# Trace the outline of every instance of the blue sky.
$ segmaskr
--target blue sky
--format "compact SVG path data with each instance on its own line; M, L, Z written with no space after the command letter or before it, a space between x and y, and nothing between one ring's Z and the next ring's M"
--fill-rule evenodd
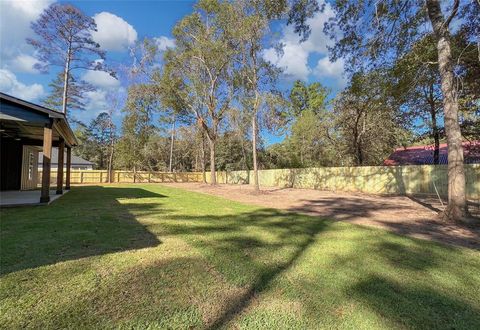
M86 14L94 18L98 26L98 33L93 37L107 53L107 63L112 67L130 63L129 48L137 41L146 37L155 38L160 49L175 45L170 33L173 27L183 16L192 12L195 1L164 1L160 0L140 1L72 1L68 2L79 8ZM48 84L61 68L52 67L48 74L42 74L33 69L35 55L33 49L25 41L26 37L35 37L29 26L53 0L0 0L0 40L1 44L0 73L0 90L18 97L39 103L49 92ZM328 58L327 44L331 41L322 33L323 23L335 14L327 4L324 12L318 14L309 21L313 32L307 42L301 43L290 27L276 22L275 30L279 30L279 39L285 45L283 57L279 57L272 49L266 49L264 53L265 58L284 68L284 74L279 85L285 89L297 78L308 82L319 81L332 90L332 96L345 85L346 80L342 76L344 62L331 63ZM105 74L98 72L77 72L76 74L96 86L98 90L87 95L87 111L74 113L75 117L87 122L103 111L108 107L107 94L112 93L124 92L127 87L124 82L117 81ZM280 138L265 134L266 144L277 142ZM121 111L116 111L117 124L121 122Z

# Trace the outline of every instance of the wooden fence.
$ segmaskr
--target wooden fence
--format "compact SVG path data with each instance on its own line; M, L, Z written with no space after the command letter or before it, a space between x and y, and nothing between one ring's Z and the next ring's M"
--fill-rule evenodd
M380 166L315 168L259 170L259 177L260 185L267 187L284 187L317 189L321 190L361 192L376 194L425 194L446 196L448 191L447 170L447 165L420 165L418 166ZM178 173L148 172L115 171L112 177L114 183L157 183L180 182L202 182L202 172ZM71 184L84 184L107 183L108 175L106 170L73 170L71 174ZM480 200L480 164L465 165L466 179L466 190L468 198ZM248 184L253 182L253 171L231 171L227 172L219 171L217 175L217 183L242 184ZM56 182L56 171L51 172L51 181L54 186ZM41 183L41 171L37 182ZM207 181L210 181L210 174L207 172Z
M375 166L353 167L334 167L290 169L259 170L259 182L261 186L270 187L280 187L303 188L336 191L361 192L375 194L394 194L407 195L422 194L447 196L448 190L448 170L446 165L417 165L413 166ZM466 193L468 198L478 200L480 199L480 164L469 164L465 166L466 182ZM240 184L253 183L253 171L234 171L230 172L220 172L217 177L217 181L221 183Z
M138 171L134 173L133 171L116 171L118 170L112 172L112 183L158 183L181 182L202 182L202 172L185 172L179 173L157 172ZM108 171L104 170L72 170L70 178L71 180L71 184L85 184L108 183ZM56 185L57 172L56 170L52 170L50 180L52 185ZM38 180L38 184L41 185L42 175L42 171L39 171ZM66 174L64 170L64 183Z

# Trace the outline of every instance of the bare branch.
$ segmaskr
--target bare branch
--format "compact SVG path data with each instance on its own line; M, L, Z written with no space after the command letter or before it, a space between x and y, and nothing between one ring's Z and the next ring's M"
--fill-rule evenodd
M457 14L460 2L460 0L455 0L452 10L448 18L446 19L444 23L444 27L448 28L448 27L452 20L456 15Z

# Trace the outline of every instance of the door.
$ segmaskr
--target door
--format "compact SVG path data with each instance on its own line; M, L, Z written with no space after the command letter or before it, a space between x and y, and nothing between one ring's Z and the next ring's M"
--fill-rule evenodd
M22 171L21 190L29 190L37 188L38 176L38 151L35 147L31 146L23 146Z

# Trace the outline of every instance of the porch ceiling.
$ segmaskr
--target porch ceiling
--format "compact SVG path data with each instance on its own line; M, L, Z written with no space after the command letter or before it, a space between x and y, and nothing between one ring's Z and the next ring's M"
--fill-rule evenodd
M59 141L60 137L63 138L68 146L74 146L78 144L73 132L70 127L64 114L14 97L0 92L0 130L2 137L8 137L16 139L20 138L25 139L38 140L42 141L44 132L43 129L45 125L53 124L53 141Z
M9 120L2 120L0 123L0 135L3 137L8 138L19 139L17 138L36 140L43 141L44 125L29 122L25 122ZM57 130L53 128L53 140L58 142L60 140L60 136Z

